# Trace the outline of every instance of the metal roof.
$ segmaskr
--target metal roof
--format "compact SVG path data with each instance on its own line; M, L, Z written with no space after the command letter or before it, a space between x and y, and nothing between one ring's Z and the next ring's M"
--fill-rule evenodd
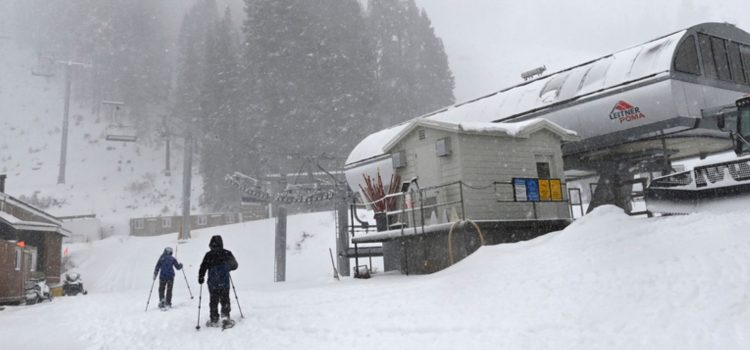
M422 118L447 122L492 122L542 109L548 106L563 103L628 83L659 75L669 75L673 54L680 40L689 29L684 29L633 47L569 68L475 99L454 105L417 118ZM383 147L408 126L409 121L370 135L360 142L352 151L346 161L347 166L379 157L384 153Z

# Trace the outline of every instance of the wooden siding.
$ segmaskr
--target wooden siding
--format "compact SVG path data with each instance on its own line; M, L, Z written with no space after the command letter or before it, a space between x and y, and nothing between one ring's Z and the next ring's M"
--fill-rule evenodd
M0 240L0 302L15 302L23 300L24 296L24 282L28 275L29 266L27 266L28 259L26 257L29 253L23 253L22 264L20 271L15 269L16 251L16 241L10 241Z
M567 202L520 203L516 202L504 203L498 200L513 200L512 184L493 186L493 182L511 182L514 177L538 178L536 163L542 159L550 161L550 177L564 180L563 166L560 137L553 133L545 130L534 133L528 138L520 138L492 135L461 133L425 128L425 139L419 141L417 128L404 138L393 148L392 152L405 151L407 163L405 167L396 169L404 182L414 177L418 177L420 189L460 181L468 185L463 188L465 214L467 218L479 220L553 219L570 217ZM451 202L460 200L460 192L458 186L450 186L434 193L426 192L425 197L434 196L439 203ZM444 157L437 157L435 150L435 141L447 137L451 138L452 153ZM430 154L437 158L437 168L433 170L420 167L418 155ZM461 214L460 204L434 210L438 218L445 217L450 218L451 214ZM567 200L567 193L562 194ZM426 150L429 146L431 153Z

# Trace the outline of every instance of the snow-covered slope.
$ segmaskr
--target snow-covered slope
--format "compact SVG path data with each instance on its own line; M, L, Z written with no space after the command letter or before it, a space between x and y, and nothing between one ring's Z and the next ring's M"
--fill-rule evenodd
M268 221L201 231L188 243L179 245L178 256L190 265L186 271L195 295L195 269L211 234L223 232L228 248L236 253L241 267L233 274L245 319L227 332L204 328L196 332L197 300L190 300L183 281L176 280L175 309L166 313L155 310L144 313L153 263L164 245L174 244L174 236L105 240L89 247L77 246L73 254L92 292L84 297L58 298L51 303L25 307L11 307L0 313L0 338L8 348L107 349L198 349L202 348L317 349L750 349L750 301L749 294L750 218L742 211L655 218L628 217L615 207L601 207L562 231L518 244L485 247L447 270L428 276L379 275L369 280L345 279L339 283L331 280L327 248L334 246L332 214L318 214L290 217L289 283L273 284L271 269L272 223ZM300 238L301 229L314 233L296 254L292 244ZM205 290L201 319L205 321L207 307ZM240 318L234 296L233 317ZM45 338L34 336L44 329Z
M180 142L174 143L171 168L173 176L163 176L165 154L163 144L109 142L104 140L105 130L110 121L106 117L93 114L91 106L83 106L75 102L71 104L67 158L66 184L57 185L60 153L64 86L62 79L63 71L59 66L56 77L49 78L35 76L30 73L37 57L30 49L18 46L10 40L0 40L0 174L7 174L6 192L14 196L31 198L31 202L57 216L88 214L97 214L108 234L128 234L128 218L180 212L182 146ZM200 176L193 176L193 203L197 203L202 188ZM201 210L194 205L195 212Z

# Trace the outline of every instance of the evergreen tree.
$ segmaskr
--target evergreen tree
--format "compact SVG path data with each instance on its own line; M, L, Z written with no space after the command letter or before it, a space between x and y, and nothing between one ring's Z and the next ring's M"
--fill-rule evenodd
M239 37L232 22L230 11L227 7L224 17L209 30L206 41L203 91L202 98L205 102L202 106L206 111L205 116L202 120L202 134L205 135L200 152L201 156L201 171L204 180L203 184L204 190L202 201L203 206L209 206L216 210L235 209L240 200L236 189L228 186L224 180L225 176L237 170L243 154L242 135L237 131L240 124L240 106L238 84L239 69L238 64L238 49Z
M196 135L204 124L200 119L209 118L210 110L201 107L207 103L204 94L205 74L207 70L205 63L207 57L206 48L209 32L218 17L217 6L215 0L200 0L193 6L183 18L178 39L178 45L179 53L176 70L175 103L173 110L173 118L183 122L183 126Z
M419 10L413 0L369 0L368 28L375 45L377 56L376 72L378 88L378 119L382 120L385 127L404 121L453 103L454 99L453 93L454 83L441 40L437 38L425 12Z
M360 125L367 123L372 108L373 84L373 54L366 35L362 9L356 0L323 0L319 1L287 0L272 1L246 0L247 19L244 26L245 44L248 50L244 58L246 90L252 92L259 138L274 140L285 145L270 145L262 142L262 147L274 149L263 151L269 159L272 153L295 153L309 155L329 154L343 156L363 135Z

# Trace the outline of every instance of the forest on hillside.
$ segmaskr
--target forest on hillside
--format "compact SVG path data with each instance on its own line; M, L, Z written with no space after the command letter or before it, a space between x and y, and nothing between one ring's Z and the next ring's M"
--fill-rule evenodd
M161 2L148 0L15 0L15 41L33 48L40 58L39 66L52 70L57 60L85 62L86 66L74 68L73 99L98 114L104 100L125 102L125 122L137 128L141 142L156 144L168 138L191 136L204 180L204 206L219 211L237 203L235 190L224 183L224 176L236 171L260 177L265 174L295 172L302 162L314 160L334 169L341 166L351 148L370 133L453 103L454 81L442 41L436 36L428 15L411 0L244 0L244 14L235 14L215 0L197 0L185 10L165 7ZM183 17L180 26L169 26L175 16Z

